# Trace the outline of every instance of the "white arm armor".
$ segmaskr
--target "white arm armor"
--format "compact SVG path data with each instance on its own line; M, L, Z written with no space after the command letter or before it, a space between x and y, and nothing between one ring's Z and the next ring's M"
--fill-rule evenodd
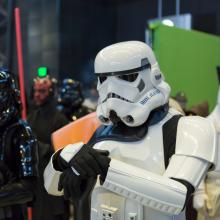
M213 125L206 119L197 116L191 117L184 117L180 119L177 130L176 151L170 160L169 165L163 176L158 175L125 163L123 162L112 159L110 165L106 179L103 186L107 189L121 195L136 201L144 205L171 215L180 213L184 206L187 194L187 189L185 185L180 182L185 181L196 189L206 173L211 163L215 163L216 137L215 131Z
M164 176L158 175L120 161L112 159L110 165L106 179L103 185L104 188L128 198L136 201L141 204L171 215L180 213L184 207L185 202L187 193L187 189L184 185L179 182L169 178L169 177L178 178L177 174L179 165L177 169L175 162L172 158L168 167L170 172L173 168L173 175L170 176L171 172L168 174L165 172ZM182 156L178 156L182 167L180 172L182 171L185 178L188 177L189 181L193 181L197 182L197 178L200 180L208 168L209 164L208 162L195 158L193 158ZM194 168L194 173L189 168L188 170L189 166ZM193 185L197 185L194 182Z
M217 141L216 131L214 126L212 122L206 118L204 118L197 116L186 116L188 117L184 117L180 118L178 125L176 141L176 149L175 154L177 155L181 155L190 156L202 159L207 161L211 163L215 166L216 165Z
M57 154L55 153L54 153L51 158L47 166L44 171L44 186L46 190L48 193L49 194L56 196L62 196L63 194L63 189L62 191L58 191L58 184L60 176L62 172L55 170L54 166L53 165L53 157Z
M62 191L58 191L58 184L60 176L62 172L55 170L55 169L53 165L54 156L55 158L58 151L57 152L53 154L44 172L44 185L47 192L52 195L58 196L62 196L63 194L63 189ZM67 162L68 162L73 158L71 157L75 156L84 144L81 142L79 142L79 143L67 145L65 148L63 148L60 154L61 157Z

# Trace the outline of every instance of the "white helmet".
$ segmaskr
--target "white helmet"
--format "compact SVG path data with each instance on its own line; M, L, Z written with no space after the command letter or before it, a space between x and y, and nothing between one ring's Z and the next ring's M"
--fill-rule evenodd
M102 123L107 124L118 121L119 119L129 126L138 126L144 123L147 119L151 111L161 106L165 105L168 101L170 90L170 86L165 82L153 52L151 48L143 42L135 41L129 41L127 42L123 42L111 45L101 50L97 55L95 61L95 72L98 77L98 83L97 88L99 95L99 100L97 108L97 116Z

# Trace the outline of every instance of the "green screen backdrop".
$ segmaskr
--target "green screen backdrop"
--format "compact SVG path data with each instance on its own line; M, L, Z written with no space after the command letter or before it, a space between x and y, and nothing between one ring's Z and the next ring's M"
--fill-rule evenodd
M188 100L188 107L198 104L206 100L209 102L209 110L211 111L214 107L216 103L218 87L218 79L216 71L216 66L220 66L220 37L196 31L189 31L177 28L160 25L153 30L153 47L161 69L164 74L166 81L171 85L171 95L174 96L177 92L182 91L186 93Z

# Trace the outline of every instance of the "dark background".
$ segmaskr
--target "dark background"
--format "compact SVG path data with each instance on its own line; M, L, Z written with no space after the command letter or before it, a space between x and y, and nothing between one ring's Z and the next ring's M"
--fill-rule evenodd
M38 66L46 66L50 68L51 75L59 79L69 77L80 80L85 86L89 87L94 80L93 67L94 58L99 50L108 45L116 42L128 40L139 40L144 41L146 25L148 19L157 17L157 0L57 0L16 0L15 5L20 7L21 11L23 45L23 49L25 70L25 81L28 89L29 88L33 77L36 76ZM180 13L191 13L193 20L193 28L199 30L218 35L220 35L220 4L219 0L181 0ZM15 47L15 33L13 33L11 42L13 46L12 54L9 58L8 66L17 72L17 57ZM175 14L175 0L163 0L163 16Z

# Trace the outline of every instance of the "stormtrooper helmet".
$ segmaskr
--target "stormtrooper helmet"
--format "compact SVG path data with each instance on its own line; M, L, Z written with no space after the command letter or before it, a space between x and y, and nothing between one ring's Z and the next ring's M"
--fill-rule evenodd
M151 111L168 103L168 100L170 92L170 86L165 82L154 54L151 48L145 43L137 41L130 41L126 42L123 42L111 45L101 50L97 55L95 61L95 74L97 75L98 79L97 89L99 94L99 99L97 109L97 116L103 124L117 123L117 122L121 121L128 126L133 127L143 124L147 119Z

